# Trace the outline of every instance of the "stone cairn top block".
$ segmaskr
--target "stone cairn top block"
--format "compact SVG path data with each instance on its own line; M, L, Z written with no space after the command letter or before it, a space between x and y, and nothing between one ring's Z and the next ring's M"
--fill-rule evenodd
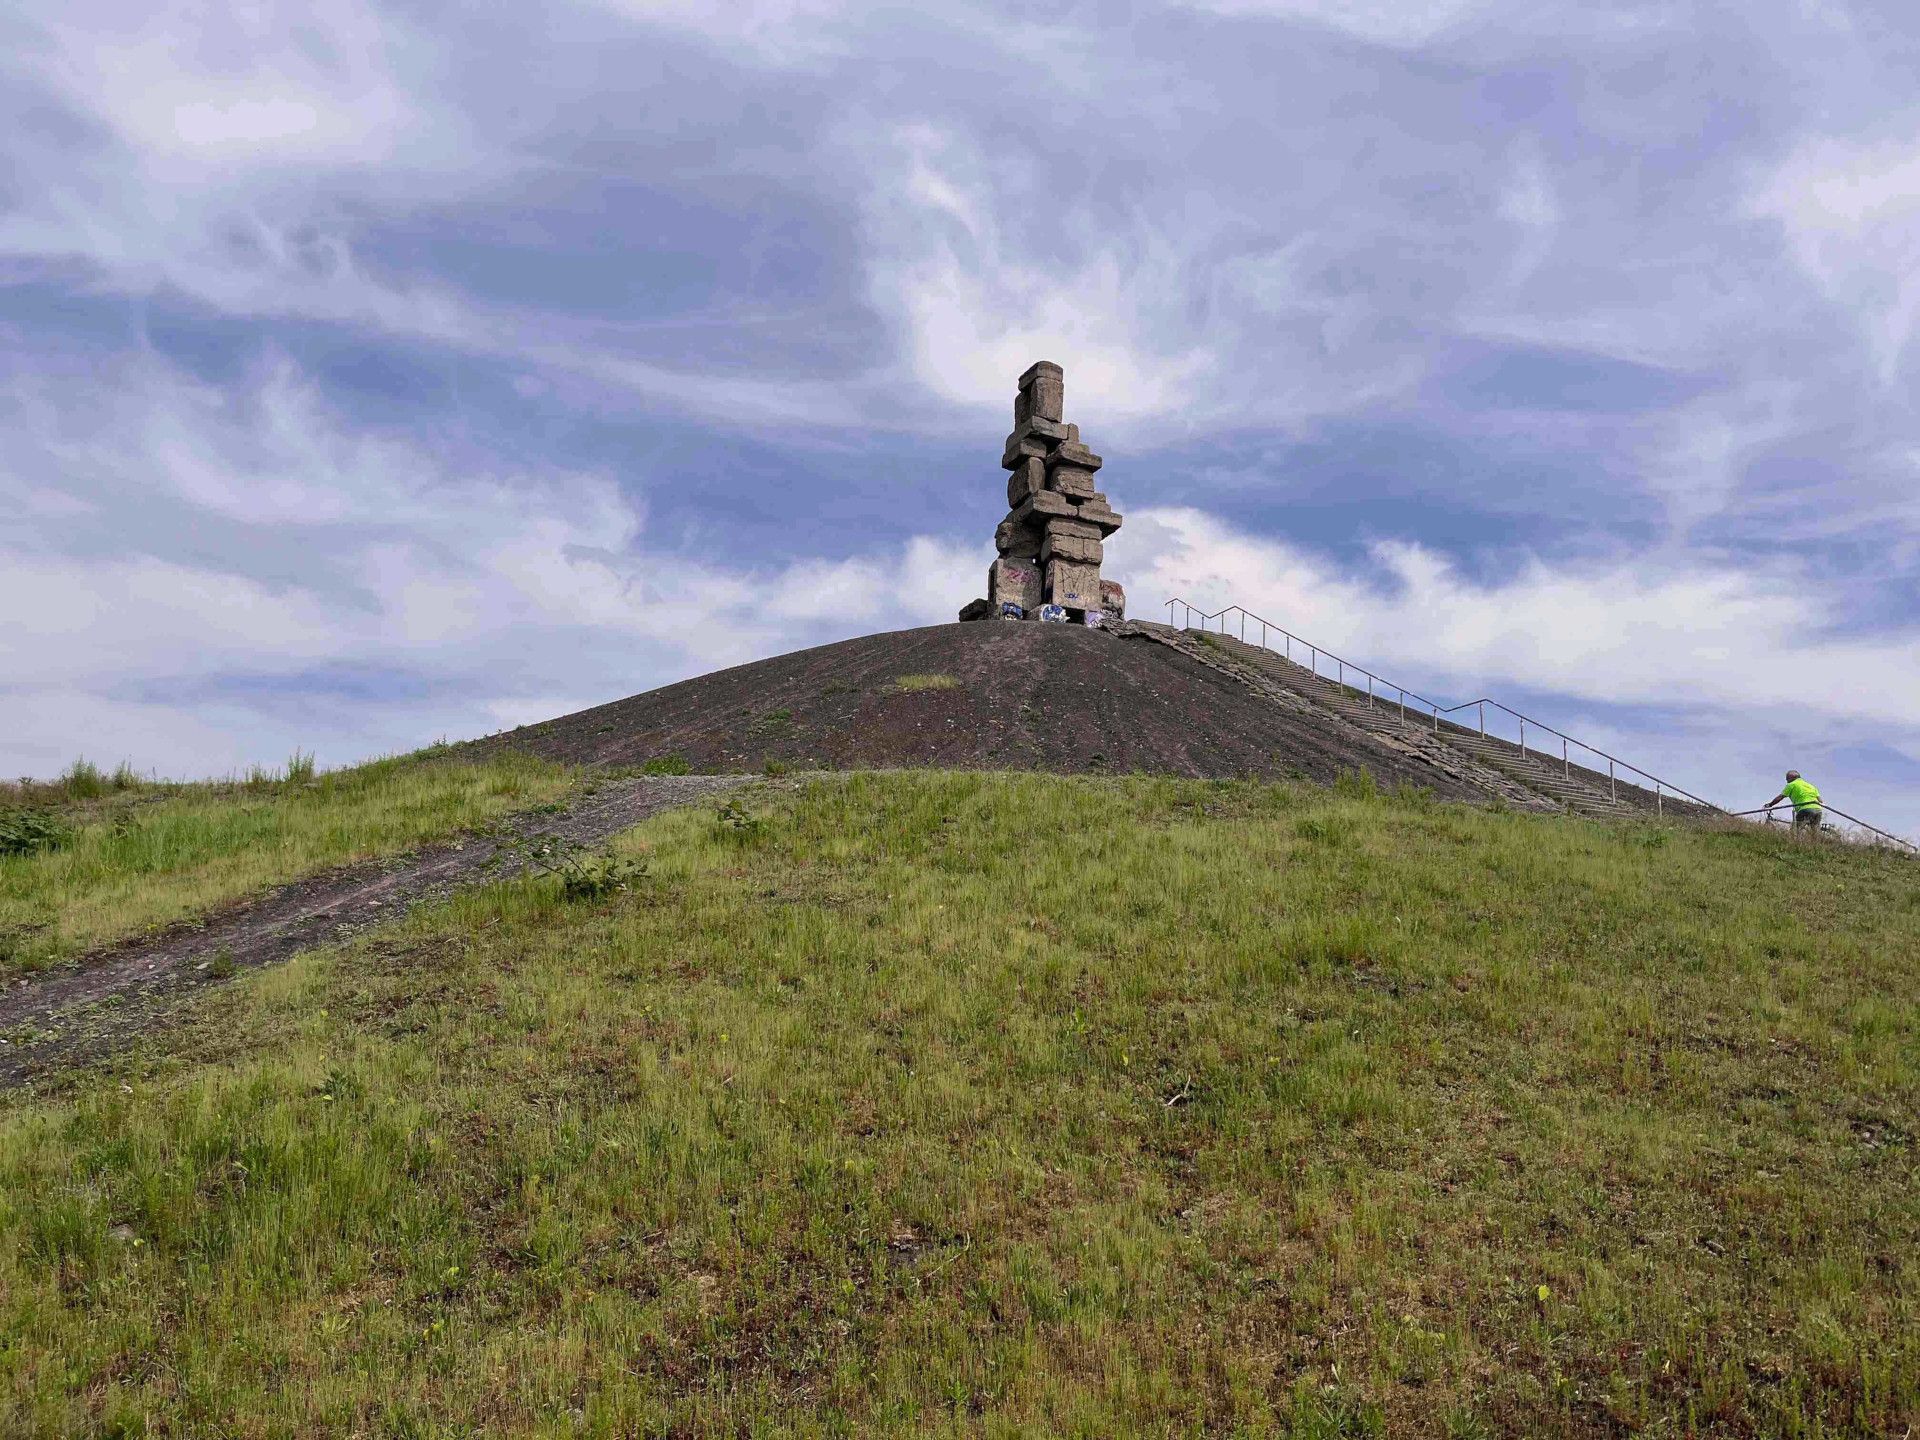
M988 597L973 601L960 612L960 619L1034 619L1098 626L1125 618L1125 594L1121 586L1100 576L1105 541L1121 527L1122 519L1094 483L1104 460L1081 441L1077 426L1064 422L1064 372L1058 364L1039 360L1020 376L1014 408L1014 427L1004 444L1001 465L1008 473L1008 513L995 530L998 559L990 571Z

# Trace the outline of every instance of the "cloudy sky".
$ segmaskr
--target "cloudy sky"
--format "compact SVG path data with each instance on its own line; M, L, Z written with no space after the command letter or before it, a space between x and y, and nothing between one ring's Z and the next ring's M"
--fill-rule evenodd
M807 643L945 619L983 588L1015 376L1038 357L1065 365L1069 415L1109 461L1102 480L1128 518L1107 564L1142 616L1172 597L1243 605L1437 696L1499 695L1731 805L1763 802L1795 762L1844 809L1920 831L1920 22L1911 0L1229 0L901 7L809 0L631 0L457 9L388 0L231 4L25 0L0 18L0 773L49 774L79 755L182 776L218 773L307 747L328 763L494 730Z

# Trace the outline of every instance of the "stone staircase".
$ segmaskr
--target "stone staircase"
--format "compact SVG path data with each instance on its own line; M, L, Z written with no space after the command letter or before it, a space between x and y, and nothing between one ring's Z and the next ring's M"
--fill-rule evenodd
M1641 814L1696 815L1702 810L1579 765L1556 761L1510 742L1443 719L1436 728L1431 716L1402 708L1396 699L1385 699L1319 674L1275 652L1217 632L1182 632L1230 664L1256 673L1269 683L1399 748L1410 749L1446 771L1471 781L1495 796L1529 809L1557 809L1583 815L1621 817Z

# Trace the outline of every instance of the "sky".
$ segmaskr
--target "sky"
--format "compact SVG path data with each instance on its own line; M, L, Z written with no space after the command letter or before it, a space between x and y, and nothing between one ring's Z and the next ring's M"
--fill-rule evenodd
M0 774L49 775L80 756L177 777L215 775L313 750L326 765L494 731L807 644L946 620L985 587L1016 377L1038 358L1065 366L1067 402L1127 523L1106 552L1136 618L1234 604L1449 703L1489 694L1734 809L1762 804L1795 764L1842 810L1920 832L1920 11L1907 0L1282 0L890 6L822 0L615 0L478 8L389 0L228 4L27 0L0 10Z

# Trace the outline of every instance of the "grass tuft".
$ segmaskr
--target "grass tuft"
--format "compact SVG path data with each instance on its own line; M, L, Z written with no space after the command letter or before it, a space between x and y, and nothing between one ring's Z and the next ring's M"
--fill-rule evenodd
M956 677L947 674L925 673L898 676L892 683L892 690L901 693L911 693L959 688L961 683Z

